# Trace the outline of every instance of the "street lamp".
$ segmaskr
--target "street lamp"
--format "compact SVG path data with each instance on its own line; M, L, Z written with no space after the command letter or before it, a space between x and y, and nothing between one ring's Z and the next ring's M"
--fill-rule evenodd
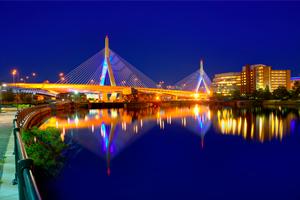
M65 80L64 74L65 73L61 72L57 75L59 75L59 80L62 82L66 81Z
M13 84L15 85L15 89L16 89L15 76L16 76L18 72L17 69L13 69L11 72L11 73L13 77ZM17 108L17 112L19 110L18 107L18 95L16 95L16 100Z
M37 75L34 71L32 74L33 79L33 83L34 82Z
M14 68L11 72L11 74L13 78L13 83L15 83L15 77L17 74L17 70L15 69Z

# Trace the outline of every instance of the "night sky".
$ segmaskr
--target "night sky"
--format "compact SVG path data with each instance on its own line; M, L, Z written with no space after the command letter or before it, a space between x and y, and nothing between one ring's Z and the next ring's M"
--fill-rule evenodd
M56 2L0 2L0 81L11 81L10 70L14 67L19 68L22 77L36 71L38 76L36 81L50 80L56 81L58 72L68 72L104 47L104 38L107 33L110 38L110 48L119 54L126 60L155 81L164 80L171 85L198 69L200 57L204 59L204 68L208 75L212 78L215 73L234 71L240 71L243 64L254 64L261 63L273 66L276 69L291 69L293 77L300 74L300 2L217 2L121 2Z

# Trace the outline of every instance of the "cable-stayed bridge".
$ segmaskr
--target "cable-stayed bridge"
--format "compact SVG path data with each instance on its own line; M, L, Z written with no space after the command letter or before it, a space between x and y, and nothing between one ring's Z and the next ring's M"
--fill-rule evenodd
M125 60L116 53L109 48L109 41L106 35L105 42L105 48L94 55L88 59L66 75L63 79L61 79L56 83L65 84L63 83L74 84L97 85L103 86L105 85L116 86L138 87L151 88L155 88L156 86L155 82L148 77Z
M205 93L210 94L210 88L211 82L204 70L203 64L203 60L200 60L200 69L189 75L180 81L175 84L178 89L184 90L193 91L197 93Z
M203 68L203 61L200 62L200 69L186 78L176 84L176 89L164 89L156 87L156 83L109 48L109 40L106 35L105 42L105 48L97 53L75 68L69 73L62 77L55 83L21 83L7 84L11 87L30 89L37 89L46 91L54 94L75 92L99 94L99 99L106 101L115 101L117 98L122 99L124 95L148 95L152 95L154 100L163 99L173 100L184 99L207 99L210 93L210 81Z

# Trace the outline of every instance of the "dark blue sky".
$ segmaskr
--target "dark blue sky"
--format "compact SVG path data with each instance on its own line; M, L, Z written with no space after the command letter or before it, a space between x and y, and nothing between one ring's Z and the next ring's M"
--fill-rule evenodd
M205 59L205 70L211 78L216 73L231 71L240 71L242 66L247 63L251 64L262 63L270 65L277 69L284 68L292 68L292 76L300 75L300 2L175 2L72 2L0 2L0 80L10 80L9 71L15 65L24 74L34 71L40 74L37 79L41 81L47 79L53 81L57 79L57 74L61 71L68 72L104 47L104 38L107 33L110 38L110 48L116 52L155 81L164 80L170 83L174 83L198 69L200 57Z

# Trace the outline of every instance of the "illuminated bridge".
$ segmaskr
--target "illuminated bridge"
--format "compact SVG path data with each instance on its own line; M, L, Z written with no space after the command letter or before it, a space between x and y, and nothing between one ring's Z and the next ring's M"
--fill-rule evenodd
M210 93L210 81L203 68L203 61L200 62L200 69L177 84L176 85L176 89L167 89L157 88L155 82L133 66L109 48L109 40L106 35L105 42L105 48L91 57L67 74L63 76L55 83L21 83L7 84L10 86L25 89L34 89L43 90L54 94L76 92L98 95L98 98L104 101L114 101L118 99L123 100L124 96L136 94L138 96L148 95L150 100L178 100L201 99L207 99Z

